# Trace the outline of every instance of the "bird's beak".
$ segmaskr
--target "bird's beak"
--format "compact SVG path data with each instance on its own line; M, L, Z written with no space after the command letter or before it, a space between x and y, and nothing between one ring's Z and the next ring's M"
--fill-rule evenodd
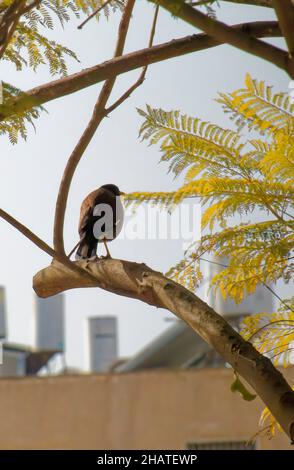
M120 192L119 194L122 196L126 195L126 193L121 191Z

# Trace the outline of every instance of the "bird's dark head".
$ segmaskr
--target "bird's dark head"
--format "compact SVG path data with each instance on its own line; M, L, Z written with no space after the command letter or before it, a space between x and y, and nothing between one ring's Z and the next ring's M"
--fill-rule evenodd
M106 184L100 187L106 189L112 193L116 196L119 196L124 194L126 193L121 192L117 186L113 184Z

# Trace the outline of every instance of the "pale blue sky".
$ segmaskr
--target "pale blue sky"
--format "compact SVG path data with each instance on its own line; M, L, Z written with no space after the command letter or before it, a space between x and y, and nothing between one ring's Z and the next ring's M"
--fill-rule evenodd
M222 46L153 65L149 68L146 81L124 105L103 122L86 152L73 181L66 217L65 239L68 250L76 243L80 202L88 192L106 183L115 183L124 191L170 190L180 184L165 173L167 168L162 164L158 166L159 150L137 140L141 119L135 110L148 104L168 110L175 109L225 126L229 125L215 99L217 91L231 91L242 86L246 72L275 86L280 90L287 91L289 80L288 76L273 65L227 46ZM59 183L67 158L88 121L100 85L50 103L45 107L50 114L43 114L37 123L37 134L31 131L27 141L12 147L7 138L1 138L0 178L0 194L1 206L51 244L54 208ZM168 313L143 304L96 289L79 290L66 293L66 332L67 364L82 368L85 364L85 344L86 317L98 315L117 315L119 319L120 337L120 354L130 355L169 325L164 319ZM7 303L9 318L9 340L30 345L32 326L32 276L51 260L4 221L0 221L1 250L0 284L7 286ZM91 21L81 32L75 28L80 22L74 19L63 30L57 24L52 36L77 52L81 63L70 62L69 71L74 72L110 58L113 52L119 15L117 13L111 20ZM116 241L110 245L112 256L145 262L154 268L163 271L180 259L182 253L180 242L138 242ZM147 46L153 7L144 0L139 0L135 9L133 24L128 37L127 52ZM23 89L27 89L50 80L47 68L42 66L36 74L28 71L17 73L12 65L1 62L1 78ZM160 10L155 44L196 32L193 28ZM272 19L271 10L235 6L228 4L222 7L220 18L232 23L249 20ZM118 96L139 74L135 71L118 78L114 96Z

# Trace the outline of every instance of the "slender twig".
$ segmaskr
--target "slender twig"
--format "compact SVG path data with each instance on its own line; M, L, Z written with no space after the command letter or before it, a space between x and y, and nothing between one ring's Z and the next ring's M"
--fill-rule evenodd
M266 289L270 291L285 307L294 313L294 309L293 309L272 289L269 285L262 281L262 283Z
M210 260L200 257L199 258L200 260L208 262L211 264L217 265L225 268L229 267L232 269L248 268L248 265L237 264L239 265L237 266L233 266L233 267L226 264ZM276 261L276 264L281 263L283 263L292 258L284 258L286 259ZM250 264L250 267L263 267L267 265L264 263L265 264L257 265L258 264L254 265Z
M43 251L50 255L50 256L54 257L55 253L53 249L45 242L36 235L29 229L5 211L2 209L0 209L0 217L7 221L8 223L14 227Z
M287 351L289 350L289 344L291 344L293 342L291 341L283 345L279 345L264 351L263 352L264 356L266 353L267 355L272 352L277 350L281 350L275 355L281 355ZM273 337L275 341L279 339L280 338L284 338L284 337L293 335L293 327L292 330L289 331L289 333L282 335ZM272 356L271 359L275 356Z
M70 259L74 252L75 252L82 242L84 238L83 236L76 244L72 249L67 256L68 258L69 259Z
M197 34L174 40L165 43L117 57L74 74L55 80L32 89L14 98L7 100L4 105L0 105L0 121L20 112L24 112L34 107L78 91L103 81L111 77L120 75L144 66L217 46L221 43L205 34ZM252 36L265 37L279 37L281 34L277 22L273 21L243 23L233 26L237 31L245 31Z
M285 326L287 326L293 324L293 329L294 327L294 320L288 319L279 319L263 325L254 332L252 334L247 340L249 341L262 330L267 328L270 326L277 324L277 325L281 324Z
M116 77L106 80L100 92L94 108L92 116L85 130L73 151L67 163L61 182L57 199L56 205L54 225L54 248L57 253L65 255L63 234L65 213L69 191L72 179L79 162L102 120L106 115L105 106L114 85ZM128 0L123 13L119 27L118 38L115 53L115 57L122 55L131 16L135 0Z
M259 6L264 7L273 8L272 1L273 0L220 0L226 2L240 4L245 4L255 6ZM192 1L187 3L192 6L199 6L213 3L210 1L212 0L200 0L194 2Z
M271 341L275 341L285 337L290 336L294 334L294 325L289 325L289 327L288 328L282 325L282 328L278 328L278 331L280 333L282 331L285 333L279 334L275 333L270 340ZM255 339L255 344L261 345L260 344L264 345L264 338L259 338ZM267 353L279 348L281 346L276 346L272 348L267 350L262 351L265 353ZM274 327L274 332L275 330L276 332L277 328Z
M247 446L253 443L254 444L259 437L267 437L268 441L269 440L273 437L272 432L272 426L270 423L269 425L262 427L260 430L250 437L246 444Z
M269 287L266 283L262 281L258 275L255 275L266 288L285 306L294 313L294 310L277 294L276 294L274 290ZM197 257L197 259L216 265L226 268L230 267L231 268L229 265L222 263L210 260L203 258L201 255ZM193 259L178 272L180 272L187 268L189 266L195 263L196 259ZM237 265L239 266L234 269L239 269L245 267L241 265ZM277 263L282 262L284 261L277 261ZM289 259L291 258L286 258Z
M136 82L114 102L111 106L106 109L107 114L109 114L125 101L128 97L129 98L132 93L144 82L148 66L144 66L142 70L140 75ZM158 16L159 8L159 6L156 6L152 25L151 29L149 42L148 47L150 48L152 47L155 33Z
M191 261L180 270L177 272L181 272L188 267L192 265L195 261L200 260L208 262L212 264L218 265L224 267L229 267L228 265L214 261L203 258L202 255L203 254L209 250L211 250L211 246L195 258L191 259ZM275 264L279 264L289 260L293 259L294 257L288 257L286 258L281 260L277 260ZM234 267L234 269L246 268L249 266L239 264L238 266ZM258 267L262 268L262 267L266 266L266 263L259 265L251 265L251 267ZM238 248L245 248L242 246ZM268 272L273 272L273 270L272 270ZM186 250L185 252L185 253L189 250ZM276 267L275 270L276 272Z
M260 196L261 200L268 211L272 213L280 222L286 226L291 229L293 229L293 224L291 224L291 221L285 220L273 207L268 201L266 195L267 197L266 193L264 193L263 189L260 184L259 186L260 188Z
M272 360L276 357L282 354L282 353L289 352L294 350L294 347L290 348L287 347L285 350L276 354L275 354L269 358Z
M294 310L268 285L263 281L259 278L261 277L257 275L254 276L257 277L264 286L266 288L282 303L285 307L294 313ZM219 265L219 266L227 268L229 267L232 268L232 267L226 264L210 260L200 257L199 258L199 259L210 263L211 264ZM244 267L241 265L239 265L234 268L236 269L241 269ZM282 261L277 261L277 263L280 262L284 262ZM244 266L247 267L249 266Z
M94 17L109 4L114 0L106 0L104 4L99 6L96 10L93 11L91 15L87 18L76 28L81 29L82 29L84 25Z

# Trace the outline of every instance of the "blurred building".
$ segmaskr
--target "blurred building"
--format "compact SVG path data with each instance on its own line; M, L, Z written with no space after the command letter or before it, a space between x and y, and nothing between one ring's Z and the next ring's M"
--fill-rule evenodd
M91 372L107 372L117 358L117 317L99 317L93 317L88 319L88 341L87 341L89 348L89 368Z
M0 377L20 377L38 374L43 368L48 366L49 361L57 354L63 353L64 348L64 297L62 293L48 299L41 299L35 296L33 312L34 322L34 346L30 346L12 343L7 341L5 293L5 289L1 286L0 291L0 331L2 354L2 364L0 364Z
M1 416L0 439L0 449L160 449L252 449L293 449L285 435L281 432L276 438L269 440L264 437L258 437L254 445L247 443L258 430L258 420L264 406L260 399L249 402L244 401L239 394L232 393L230 388L233 378L232 370L222 368L183 369L179 368L162 368L121 374L115 373L104 373L85 375L71 375L39 377L25 377L18 379L6 378L0 379L0 410ZM289 382L294 381L294 372L292 367L285 370Z
M64 351L64 294L59 294L54 296L44 299L34 295L34 307L33 311L34 315L34 342L36 350L43 350L60 352Z
M5 287L1 286L0 287L0 340L6 337L7 332L6 329L6 304L5 291Z

